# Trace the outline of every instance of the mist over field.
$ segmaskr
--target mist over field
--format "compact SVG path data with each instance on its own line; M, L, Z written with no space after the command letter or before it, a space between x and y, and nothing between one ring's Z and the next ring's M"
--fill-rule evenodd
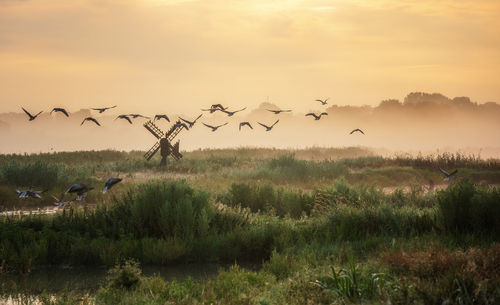
M449 98L440 94L410 93L403 100L389 99L382 101L376 106L339 106L331 102L325 106L312 100L303 102L310 104L310 111L317 113L325 111L329 114L317 121L301 112L284 113L276 115L265 109L288 109L286 101L261 103L258 107L251 107L230 117L220 111L213 114L204 112L175 114L168 112L168 104L164 110L171 120L171 124L163 120L155 123L166 132L178 115L191 121L201 113L204 114L190 131L183 130L177 138L181 141L181 151L209 148L226 148L247 146L256 147L290 148L363 146L390 153L404 151L419 152L454 151L458 150L478 154L484 157L500 157L500 119L500 105L494 102L478 103L467 97ZM0 113L1 153L12 153L109 149L126 150L148 150L157 140L141 125L148 120L139 118L134 120L132 126L126 120L115 120L117 115L129 113L118 105L116 109L111 109L100 115L95 111L88 109L77 110L69 108L70 118L58 113L49 114L50 109L27 109L32 112L45 111L35 120L30 123L24 113ZM100 120L101 128L88 121L80 127L81 121L89 115ZM271 132L266 132L257 122L269 125L278 119L281 120ZM213 133L200 122L213 125L230 123ZM240 121L250 121L255 129L237 129ZM349 135L350 130L361 128L366 135L357 134ZM232 110L238 110L229 102L221 101ZM153 117L155 113L142 113Z

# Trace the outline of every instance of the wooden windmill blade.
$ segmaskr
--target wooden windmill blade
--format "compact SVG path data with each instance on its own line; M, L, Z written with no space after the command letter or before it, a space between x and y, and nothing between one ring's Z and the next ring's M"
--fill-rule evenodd
M158 139L164 137L164 132L159 129L151 120L148 120L144 125L145 128Z
M159 141L155 143L153 147L152 147L146 152L144 156L147 161L149 161L157 152L160 148L160 144Z
M163 131L160 130L153 122L149 120L144 125L145 128L158 139L161 139L164 135ZM146 152L144 156L147 161L148 161L157 153L161 146L159 141L158 141Z

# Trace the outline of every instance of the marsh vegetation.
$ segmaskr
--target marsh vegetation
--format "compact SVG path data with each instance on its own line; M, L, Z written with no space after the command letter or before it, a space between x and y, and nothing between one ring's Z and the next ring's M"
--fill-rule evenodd
M314 149L291 151L265 149L208 150L190 152L167 170L157 168L157 158L151 164L143 161L141 152L100 151L31 155L0 155L0 205L5 209L33 209L53 205L48 194L60 194L70 183L83 182L99 187L108 175L123 176L124 181L105 196L100 192L89 192L86 202L73 204L50 215L0 216L0 272L6 274L28 274L42 268L75 267L109 268L109 275L97 290L32 293L4 284L0 288L5 299L43 303L152 304L302 304L361 303L426 304L494 304L500 301L500 190L496 185L500 180L500 161L465 155L407 156L381 157L366 149L355 148L337 149ZM150 273L144 275L141 268L194 264L231 265L208 278L174 280ZM20 201L12 190L23 186L49 189L43 199ZM446 185L438 167L459 169L458 178ZM250 264L258 268L241 267Z

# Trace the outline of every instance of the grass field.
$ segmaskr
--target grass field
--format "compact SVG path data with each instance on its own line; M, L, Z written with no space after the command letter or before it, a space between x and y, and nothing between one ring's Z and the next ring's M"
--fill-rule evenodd
M500 161L459 154L382 157L364 148L284 150L241 148L237 149L192 151L166 169L158 168L159 160L143 161L141 152L98 151L29 155L0 155L0 207L5 210L53 207L50 195L58 196L73 183L87 183L96 187L82 203L76 203L51 215L0 216L0 273L27 273L41 266L108 266L110 270L107 281L97 293L85 294L69 291L52 296L46 293L32 295L16 290L15 282L0 285L1 293L20 303L39 302L43 304L197 304L361 304L497 304L500 300L500 182ZM205 280L166 281L160 276L142 276L141 265L187 264L193 262L211 264L223 262L235 263L233 267ZM31 187L48 190L42 200L19 200L13 190ZM109 194L102 194L103 181L111 175L125 178ZM450 183L444 182L439 167L449 170L458 169L457 177ZM256 272L239 266L246 261L261 265Z

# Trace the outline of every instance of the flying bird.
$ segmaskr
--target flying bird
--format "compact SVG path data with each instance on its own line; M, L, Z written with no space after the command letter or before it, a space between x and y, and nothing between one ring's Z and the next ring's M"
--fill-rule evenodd
M22 199L29 198L41 199L40 193L41 194L47 191L48 190L38 191L34 191L30 189L28 190L17 190L17 188L15 192L20 196L18 197Z
M188 127L191 128L192 128L196 122L202 115L201 113L197 118L193 121L192 122L187 120L180 117L178 118L181 120L190 126Z
M106 111L107 110L117 107L116 105L111 107L96 108L92 108L90 109L95 110L99 112L100 113L102 113Z
M313 113L309 113L304 116L312 116L316 119L314 120L320 120L321 116L325 115L329 115L327 114L329 113L324 112L320 113L319 115L317 115Z
M156 116L155 114L154 120L159 120L163 118L164 119L169 122L170 122L170 120L166 114L157 114Z
M85 122L86 121L91 121L98 125L99 126L101 126L99 122L94 118L90 117L86 117L82 122L81 124L82 126Z
M77 195L77 196L76 200L80 201L81 200L87 195L87 192L93 189L94 189L94 187L85 185L86 184L74 184L65 192L68 193L76 193Z
M349 133L352 134L356 132L359 132L364 135L364 132L360 129L358 128L353 130Z
M246 122L240 122L239 127L240 132L243 125L244 127L245 125L251 128L252 130L253 128L249 122L245 121Z
M208 109L201 109L201 111L209 111L210 113L214 113L216 111L222 111L218 108L210 108Z
M279 118L275 123L270 126L268 126L259 122L257 123L266 128L266 131L271 131L274 126L279 122Z
M212 129L212 132L214 132L219 128L228 124L227 122L224 124L216 126L212 126L204 123L202 124L205 125L207 127Z
M323 100L319 99L317 99L315 100L319 102L323 105L326 105L327 104L327 100L330 98L327 98Z
M246 109L247 107L244 108L239 110L234 111L222 110L221 111L227 114L229 117L234 115L235 113L240 112Z
M177 121L173 126L172 128L181 127L181 128L183 127L187 130L189 130L189 128L186 124L179 121Z
M272 112L277 115L278 114L282 113L283 112L290 112L293 110L275 110L265 109L268 111Z
M130 114L128 115L134 119L138 118L139 117L143 118L150 119L150 117L144 116L140 114Z
M67 111L63 108L59 108L55 107L57 108L53 108L51 112L49 113L52 114L52 112L61 112L68 117L69 117L69 115Z
M41 111L35 115L34 116L25 109L22 107L21 107L25 113L29 116L29 121L32 121L36 119L43 111Z
M105 185L103 192L104 193L105 193L110 189L116 184L122 181L122 178L115 178L111 177L106 180Z
M217 108L221 110L225 110L228 108L226 107L225 107L221 104L215 104L211 105L211 108Z
M458 170L456 168L453 172L449 173L445 170L441 168L439 168L441 172L445 175L444 181L449 181L453 176L457 174Z
M214 104L208 109L200 109L203 111L209 111L210 113L214 113L216 111L223 111L227 109L227 107L222 106L224 105L218 104Z
M126 115L120 115L116 117L115 120L118 119L123 119L127 120L131 125L132 123L131 118Z

